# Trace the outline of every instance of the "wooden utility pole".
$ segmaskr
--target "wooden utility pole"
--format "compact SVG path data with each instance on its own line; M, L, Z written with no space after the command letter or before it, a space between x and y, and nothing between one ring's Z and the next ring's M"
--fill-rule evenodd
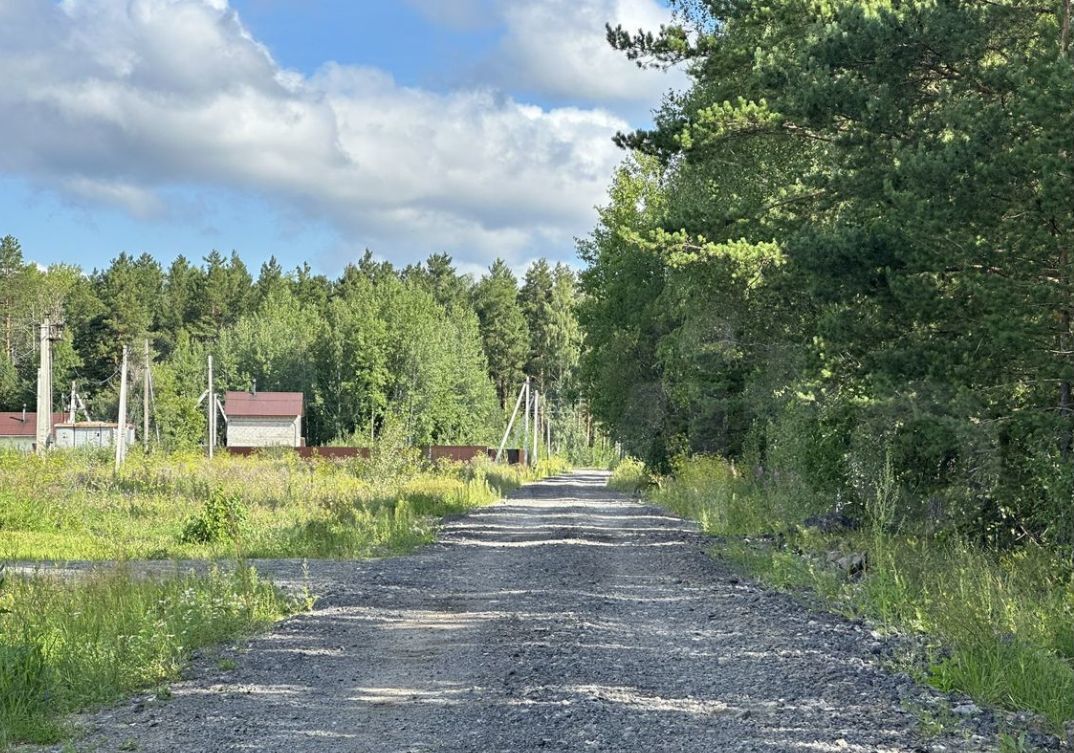
M47 449L49 436L51 432L52 412L52 363L51 354L52 322L47 315L40 324L39 337L40 358L37 387L37 405L35 447L38 454L44 453Z
M143 384L143 445L144 449L148 450L149 444L150 412L150 347L148 337L144 342L144 361Z
M207 361L208 371L208 392L207 396L208 440L207 444L208 450L208 458L212 459L214 455L215 437L215 400L213 378L213 360L210 354Z
M128 347L124 345L120 376L119 411L115 441L115 472L119 471L126 455L127 393L128 358Z

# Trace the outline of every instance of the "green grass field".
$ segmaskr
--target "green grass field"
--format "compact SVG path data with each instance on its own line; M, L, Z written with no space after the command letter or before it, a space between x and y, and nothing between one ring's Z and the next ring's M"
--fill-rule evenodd
M103 455L58 453L42 457L0 452L0 560L87 560L310 557L314 558L351 558L405 551L430 539L437 518L493 502L531 478L554 471L560 466L553 461L534 471L509 466L446 464L429 469L404 453L370 460L306 462L286 453L250 458L221 456L211 462L197 455L132 455L118 475L113 473L111 461Z
M9 575L0 582L0 750L16 742L54 742L69 734L64 715L113 701L134 689L159 685L175 678L193 650L257 631L309 603L282 594L241 562L254 558L357 558L405 552L432 539L439 518L493 502L524 482L563 470L563 463L548 460L535 470L487 464L425 466L407 451L391 451L367 461L309 463L282 452L253 458L133 454L119 474L113 474L111 457L99 454L55 453L42 457L0 452L0 561L116 560L119 566L70 581L50 575ZM123 563L140 559L203 559L239 561L239 567L156 580L135 577Z
M193 650L257 631L303 606L302 602L285 597L270 584L260 581L252 568L240 568L229 574L213 571L203 576L185 575L157 581L135 578L121 566L117 571L97 573L73 582L46 576L26 577L8 576L0 581L0 750L15 742L55 743L69 732L63 718L66 713L111 702L138 688L157 686L176 678Z

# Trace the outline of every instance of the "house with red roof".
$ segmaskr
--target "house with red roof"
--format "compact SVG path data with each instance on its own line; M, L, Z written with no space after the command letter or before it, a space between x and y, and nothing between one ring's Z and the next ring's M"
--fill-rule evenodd
M15 412L0 412L0 449L13 449L25 451L32 451L36 442L37 413L24 411ZM57 424L65 420L65 416L61 413L54 413L51 424L51 429L54 430Z
M301 447L304 443L302 435L302 420L304 413L304 393L285 392L228 391L225 398L224 409L227 430L226 443L228 447L260 448L265 447Z

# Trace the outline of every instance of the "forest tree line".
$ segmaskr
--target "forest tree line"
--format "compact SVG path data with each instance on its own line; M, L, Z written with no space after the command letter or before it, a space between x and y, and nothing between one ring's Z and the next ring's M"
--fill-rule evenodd
M547 396L562 442L581 442L574 379L582 338L574 313L578 297L577 277L569 267L536 260L520 281L505 262L497 260L480 280L458 273L448 255L434 254L423 263L398 268L367 254L333 280L305 266L286 272L274 258L262 265L256 279L236 252L227 257L214 250L198 264L181 255L165 268L152 256L121 253L105 268L86 273L74 265L55 265L45 270L28 262L18 240L9 236L0 240L0 324L3 328L3 353L0 357L0 410L35 410L38 357L38 325L47 315L64 323L61 339L53 345L55 406L62 406L73 381L96 419L115 420L122 348L130 346L133 374L141 370L145 339L150 340L155 422L167 447L195 447L205 442L205 416L196 401L206 386L206 356L213 355L217 389L298 391L305 394L306 414L304 429L309 444L337 442L367 445L389 428L410 444L497 443L525 374ZM140 401L132 401L130 417L140 422Z
M596 229L580 248L586 262L580 318L588 341L580 372L595 415L633 453L664 470L685 453L714 453L733 459L742 473L799 487L803 505L860 507L887 475L903 490L902 514L1004 543L1034 540L1070 543L1074 529L1074 106L1070 2L951 1L674 0L679 22L658 32L609 29L609 42L642 65L682 65L691 77L689 89L667 97L650 128L617 137L630 156L619 172Z

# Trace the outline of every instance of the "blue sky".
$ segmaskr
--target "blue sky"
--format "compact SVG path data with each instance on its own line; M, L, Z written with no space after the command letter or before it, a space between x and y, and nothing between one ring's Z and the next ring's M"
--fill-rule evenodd
M575 237L588 231L620 153L609 143L614 131L645 124L665 89L683 85L680 75L640 71L605 46L603 22L654 27L670 17L660 0L406 0L391 3L330 0L7 0L0 4L0 77L15 84L0 89L0 140L0 233L18 236L28 257L40 263L71 262L92 269L121 251L148 252L166 262L180 253L197 260L213 248L238 251L253 269L273 254L289 267L306 261L330 275L369 248L382 257L404 264L440 250L450 252L465 271L476 271L501 255L518 268L539 255L570 261Z
M241 0L232 3L256 37L267 45L281 64L311 75L328 59L346 65L372 65L391 72L398 82L404 85L443 90L467 84L467 71L479 66L483 58L492 54L503 31L503 24L495 19L470 24L437 22L415 6L397 2L384 3L323 0L304 2L297 0Z

